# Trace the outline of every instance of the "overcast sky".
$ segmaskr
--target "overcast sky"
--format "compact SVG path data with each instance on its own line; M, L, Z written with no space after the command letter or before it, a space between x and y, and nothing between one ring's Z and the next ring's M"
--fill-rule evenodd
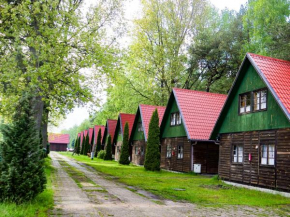
M68 129L74 126L75 125L80 125L82 121L88 118L89 118L89 113L87 108L86 107L82 107L80 108L75 108L73 112L68 114L66 118L66 119L59 121L59 126L55 127L49 127L49 132L61 133L59 132L64 129ZM210 0L211 3L221 10L227 8L231 10L239 10L241 4L245 4L248 0ZM132 0L126 4L126 6L125 17L130 20L134 18L138 13L141 7L140 6L140 0ZM85 9L94 4L95 0L85 0Z

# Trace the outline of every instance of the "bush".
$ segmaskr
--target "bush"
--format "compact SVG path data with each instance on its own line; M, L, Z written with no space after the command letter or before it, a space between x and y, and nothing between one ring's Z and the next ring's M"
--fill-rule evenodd
M150 121L149 128L147 144L145 158L144 167L146 170L155 171L159 171L160 169L160 152L159 150L160 136L159 119L157 109L153 112L153 114Z
M129 157L129 126L127 121L124 128L123 143L122 141L121 152L119 162L119 163L124 165L128 165L130 164Z
M0 145L0 150L2 161L0 165L0 201L14 202L18 204L24 202L30 201L43 191L45 187L46 179L44 169L43 147L41 143L41 139L36 129L32 111L29 99L24 99L16 109L16 112L12 120L12 124L2 126L3 141Z
M106 155L106 151L104 150L102 150L98 152L97 158L100 159L104 159L105 155Z
M97 141L95 153L95 156L98 156L98 154L101 150L102 149L101 144L101 138L102 140L101 131L101 127L98 132Z
M111 135L109 135L108 140L106 147L106 154L104 158L104 160L112 160L112 150L111 139Z

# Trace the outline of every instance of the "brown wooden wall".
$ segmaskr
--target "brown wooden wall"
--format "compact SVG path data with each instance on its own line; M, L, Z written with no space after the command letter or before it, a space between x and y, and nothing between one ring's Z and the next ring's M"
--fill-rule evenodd
M135 140L137 141L133 141L132 152L132 163L136 165L144 165L146 149L146 144L145 140ZM141 149L141 146L145 147L144 148L144 153L142 156L140 152L140 154L136 154L135 152L135 148L136 146Z
M223 179L252 185L256 185L269 188L276 188L289 191L290 189L290 128L285 129L264 131L255 131L239 133L225 134L221 134L219 166L219 176ZM263 141L271 144L275 144L275 166L260 165L260 160L261 154L260 145ZM244 162L241 164L232 163L232 143L239 143L244 145ZM249 161L249 156L250 152L252 156L252 161Z
M51 143L50 146L50 151L67 151L67 144L59 144Z
M193 164L201 164L201 173L213 174L217 174L218 172L219 149L219 146L211 142L199 142L195 145L193 145Z
M169 170L184 172L188 172L191 171L191 142L188 141L187 137L180 137L176 138L168 138L162 139L161 148L161 168ZM166 158L166 148L167 144L171 144L172 149L173 151L175 147L175 155L170 158ZM178 144L182 144L184 149L183 154L183 159L177 159L177 148Z
M121 152L122 141L118 141L115 147L115 153L114 157L115 155L115 160L118 161L119 161L120 156ZM117 150L119 146L119 153Z

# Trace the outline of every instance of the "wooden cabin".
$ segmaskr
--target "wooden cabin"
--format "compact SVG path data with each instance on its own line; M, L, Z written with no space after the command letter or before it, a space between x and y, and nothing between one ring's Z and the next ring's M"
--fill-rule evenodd
M132 133L130 137L130 143L132 146L132 163L136 164L137 165L143 165L145 159L146 147L148 136L149 125L153 112L157 109L159 117L159 126L160 126L163 116L165 109L165 107L159 106L146 105L140 104L137 111L134 122L132 130Z
M67 151L68 144L70 143L70 138L69 134L61 134L49 133L48 137L48 141L50 145L50 151Z
M94 132L94 128L89 128L88 131L89 140L90 150L89 151L91 152L93 147L93 143L94 139L93 141Z
M102 143L103 149L105 149L107 144L109 135L111 135L112 154L113 155L112 158L114 158L115 152L115 147L113 143L114 139L115 133L117 122L117 120L108 119L106 123L105 130L104 128L104 133L102 139Z
M220 148L219 175L222 179L240 183L290 191L290 62L249 53L245 57L221 113L215 126L211 137L218 140Z
M128 122L129 128L129 139L131 134L135 117L135 114L128 114L120 113L118 119L115 132L113 143L115 146L115 160L118 161L119 161L121 149L123 138L124 129L126 122ZM130 154L131 157L131 148L129 148Z
M222 108L226 99L226 95L220 94L197 91L174 88L170 96L163 118L160 129L161 139L161 168L174 171L187 172L193 171L200 173L216 174L218 171L219 146L215 144L215 140L210 140L210 135ZM196 169L194 170L194 164Z
M93 132L93 142L92 140L93 144L93 151L95 152L97 142L99 129L101 129L101 145L102 145L102 141L104 136L105 128L105 126L101 125L95 125L93 129L94 129ZM102 149L104 149L103 146L102 147Z

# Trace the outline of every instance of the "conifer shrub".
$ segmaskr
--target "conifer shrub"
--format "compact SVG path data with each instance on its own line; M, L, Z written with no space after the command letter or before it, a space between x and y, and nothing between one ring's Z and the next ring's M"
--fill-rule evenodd
M95 156L98 156L98 154L101 150L102 149L101 144L101 138L102 140L101 131L101 127L98 132L97 141L95 153Z
M90 147L89 140L89 134L87 134L87 136L85 138L85 145L83 155L87 156L87 154L90 150L88 149L90 149L89 145Z
M126 122L124 130L123 140L121 148L121 152L120 156L119 163L124 165L128 165L130 164L129 157L129 127L128 122Z
M76 155L77 153L79 155L81 150L80 149L80 136L77 141Z
M29 201L36 197L40 193L45 189L46 179L44 171L43 147L38 132L37 132L33 115L32 109L29 102L32 99L22 99L16 109L16 112L12 119L12 124L1 126L1 131L3 136L3 140L0 144L0 154L2 160L0 164L0 202L14 202L18 204Z
M155 171L159 171L160 169L160 153L159 148L160 140L160 136L159 119L157 109L153 112L153 114L150 121L149 128L147 144L145 158L144 167L146 170Z
M112 150L111 139L111 135L108 136L108 141L106 147L106 154L104 158L104 160L112 160Z
M104 159L105 155L106 155L106 151L104 150L102 150L98 152L97 158L100 159Z

